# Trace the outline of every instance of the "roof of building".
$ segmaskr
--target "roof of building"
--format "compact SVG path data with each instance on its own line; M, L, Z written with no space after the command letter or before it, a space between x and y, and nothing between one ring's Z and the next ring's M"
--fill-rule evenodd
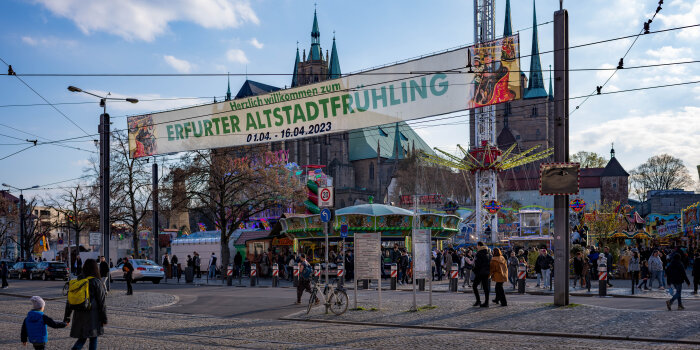
M538 34L538 25L536 15L535 0L533 0L533 31L531 55L530 66L530 75L528 81L528 87L525 91L523 98L528 99L540 98L548 96L544 86L541 64L539 53Z
M497 144L500 149L506 150L514 144L517 145L517 141L515 137L509 127L504 127L499 134L497 138ZM518 145L513 152L519 152Z
M435 154L432 149L408 124L402 121L398 123L398 128L396 124L376 126L351 131L348 136L349 156L350 161L375 158L377 157L377 145L379 144L381 158L392 159L397 158L394 152L395 146L395 142L400 142L402 148L401 152L405 154L413 150L414 145L417 152L419 150L431 154Z
M607 177L620 176L624 176L626 177L630 175L628 174L620 164L615 157L612 157L604 169L604 170L600 176Z
M262 230L264 231L248 231L242 232L240 236L234 241L234 245L244 245L247 241L252 240L268 237L271 231L267 230Z
M312 39L308 60L322 60L323 56L322 54L322 50L320 46L320 32L318 24L316 9L314 12L314 17L311 35Z
M504 31L503 37L504 35L504 37L513 35L512 34L511 14L510 5L510 0L506 0L505 10Z
M264 94L270 92L281 90L280 88L269 85L246 79L246 80L243 84L235 97L237 99L242 98Z
M332 47L330 60L329 65L328 78L332 79L341 78L341 72L338 55L336 45L335 37L334 36Z
M296 57L294 65L291 86L293 88L298 86L298 68L300 61L299 51L298 46L296 52Z

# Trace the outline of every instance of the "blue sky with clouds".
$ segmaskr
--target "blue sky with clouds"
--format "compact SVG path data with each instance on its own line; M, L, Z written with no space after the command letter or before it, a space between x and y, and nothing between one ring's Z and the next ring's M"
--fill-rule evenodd
M291 73L298 40L300 49L309 48L314 1L156 0L148 1L6 0L0 13L0 56L19 73L179 73ZM473 42L473 1L356 1L316 1L323 50L330 50L335 30L341 66L345 73ZM665 152L680 158L691 168L700 163L700 84L592 97L571 118L571 148L607 154L613 141L623 167L631 169L652 155ZM57 108L90 134L96 133L100 110L95 99L66 91L68 84L96 92L142 99L201 97L207 98L141 102L137 104L111 103L108 107L116 129L126 128L124 116L207 102L225 93L226 77L23 77L24 81L50 102L83 104L57 104ZM86 135L50 106L10 106L45 102L14 77L0 76L0 159L27 146L9 136L24 139L36 139L13 128L53 140ZM588 0L563 2L570 13L570 42L575 45L637 33L656 8L657 0ZM0 181L19 186L42 185L79 176L93 153L49 145L35 147L0 161ZM698 28L640 37L625 60L626 66L695 60L700 49ZM700 63L619 71L603 90L611 91L700 80ZM627 39L571 50L570 68L613 68L633 41ZM667 0L650 29L655 30L700 23L700 0ZM468 142L468 119L463 117L450 121L464 124L440 125L437 121L417 130L430 145L449 149ZM531 52L532 0L512 0L513 31L520 30L523 56ZM610 71L571 72L571 97L585 95L608 78ZM551 21L559 2L539 0L537 4L538 23ZM541 51L552 49L552 24L539 26ZM249 77L261 82L282 87L291 83L288 75ZM505 0L499 0L496 7L497 32L502 33ZM68 145L94 151L92 137ZM230 77L234 95L245 77ZM541 55L543 68L552 63L552 53ZM529 67L529 58L522 58L522 67ZM571 100L572 109L581 100Z

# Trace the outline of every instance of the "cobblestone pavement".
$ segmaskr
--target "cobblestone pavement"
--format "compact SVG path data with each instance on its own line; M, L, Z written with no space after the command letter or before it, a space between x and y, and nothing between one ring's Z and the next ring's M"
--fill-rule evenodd
M684 345L629 341L621 342L605 340L493 334L423 329L409 329L356 325L341 325L273 320L242 319L168 313L151 310L118 307L110 304L108 308L109 323L106 328L105 335L99 338L101 349L211 349L219 348L254 349L313 349L385 349L406 345L421 349L463 348L467 346L489 349L517 348L522 349L560 349L564 348L585 349L607 348L626 349L669 349L692 348ZM0 322L4 331L0 333L0 347L4 349L26 349L18 342L22 319L30 307L27 298L0 296ZM69 331L65 329L49 329L49 349L65 349L70 347L75 340L68 337ZM46 314L54 318L61 319L64 305L62 301L47 301ZM465 316L447 314L445 309L439 308L437 313L460 320ZM496 324L507 321L502 317L492 321ZM135 298L149 298L141 293L136 293ZM144 301L140 305L149 304Z

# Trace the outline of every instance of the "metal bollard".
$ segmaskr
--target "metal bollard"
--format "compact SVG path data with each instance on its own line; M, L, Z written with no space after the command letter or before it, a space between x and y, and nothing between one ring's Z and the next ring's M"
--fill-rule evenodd
M392 290L396 290L397 288L397 265L396 263L392 263L390 269L390 281L391 279L390 285L390 289Z
M363 280L362 281L362 289L366 289L365 290L369 289L369 284L370 280L366 279L365 279Z
M272 266L272 287L278 287L279 272L278 268L278 264L274 263Z
M251 266L250 273L250 286L252 287L256 285L257 275L257 268L255 263L251 263L250 266Z
M293 286L296 287L298 286L299 280L299 267L298 265L294 265L293 268Z
M338 287L342 287L344 284L344 277L345 273L344 268L344 264L342 263L338 263L337 266L337 281Z
M525 293L526 283L527 269L525 264L523 263L519 263L518 268L518 292L519 294L523 294Z
M313 277L318 281L320 280L321 272L321 268L320 264L316 264L315 266L314 264L314 270Z
M227 270L227 286L232 286L233 270L233 265L231 264L229 264Z
M458 287L458 272L459 274L458 268L458 264L453 263L451 267L450 272L449 288L451 292L457 292Z
M418 287L419 291L425 291L425 279L417 279L418 283Z
M599 297L605 297L607 294L607 268L606 264L599 264L598 269L599 291Z

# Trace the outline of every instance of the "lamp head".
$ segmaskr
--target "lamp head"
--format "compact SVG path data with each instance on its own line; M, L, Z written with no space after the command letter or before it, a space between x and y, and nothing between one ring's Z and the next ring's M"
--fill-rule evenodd
M67 89L72 92L81 92L83 91L79 88L74 86L68 86L68 88Z
M35 185L31 187L33 189L38 188L41 186L37 185Z
M7 187L11 187L11 186L5 183L2 183L2 186Z
M129 103L135 104L139 102L138 99L134 98L126 98L126 101L131 102Z

